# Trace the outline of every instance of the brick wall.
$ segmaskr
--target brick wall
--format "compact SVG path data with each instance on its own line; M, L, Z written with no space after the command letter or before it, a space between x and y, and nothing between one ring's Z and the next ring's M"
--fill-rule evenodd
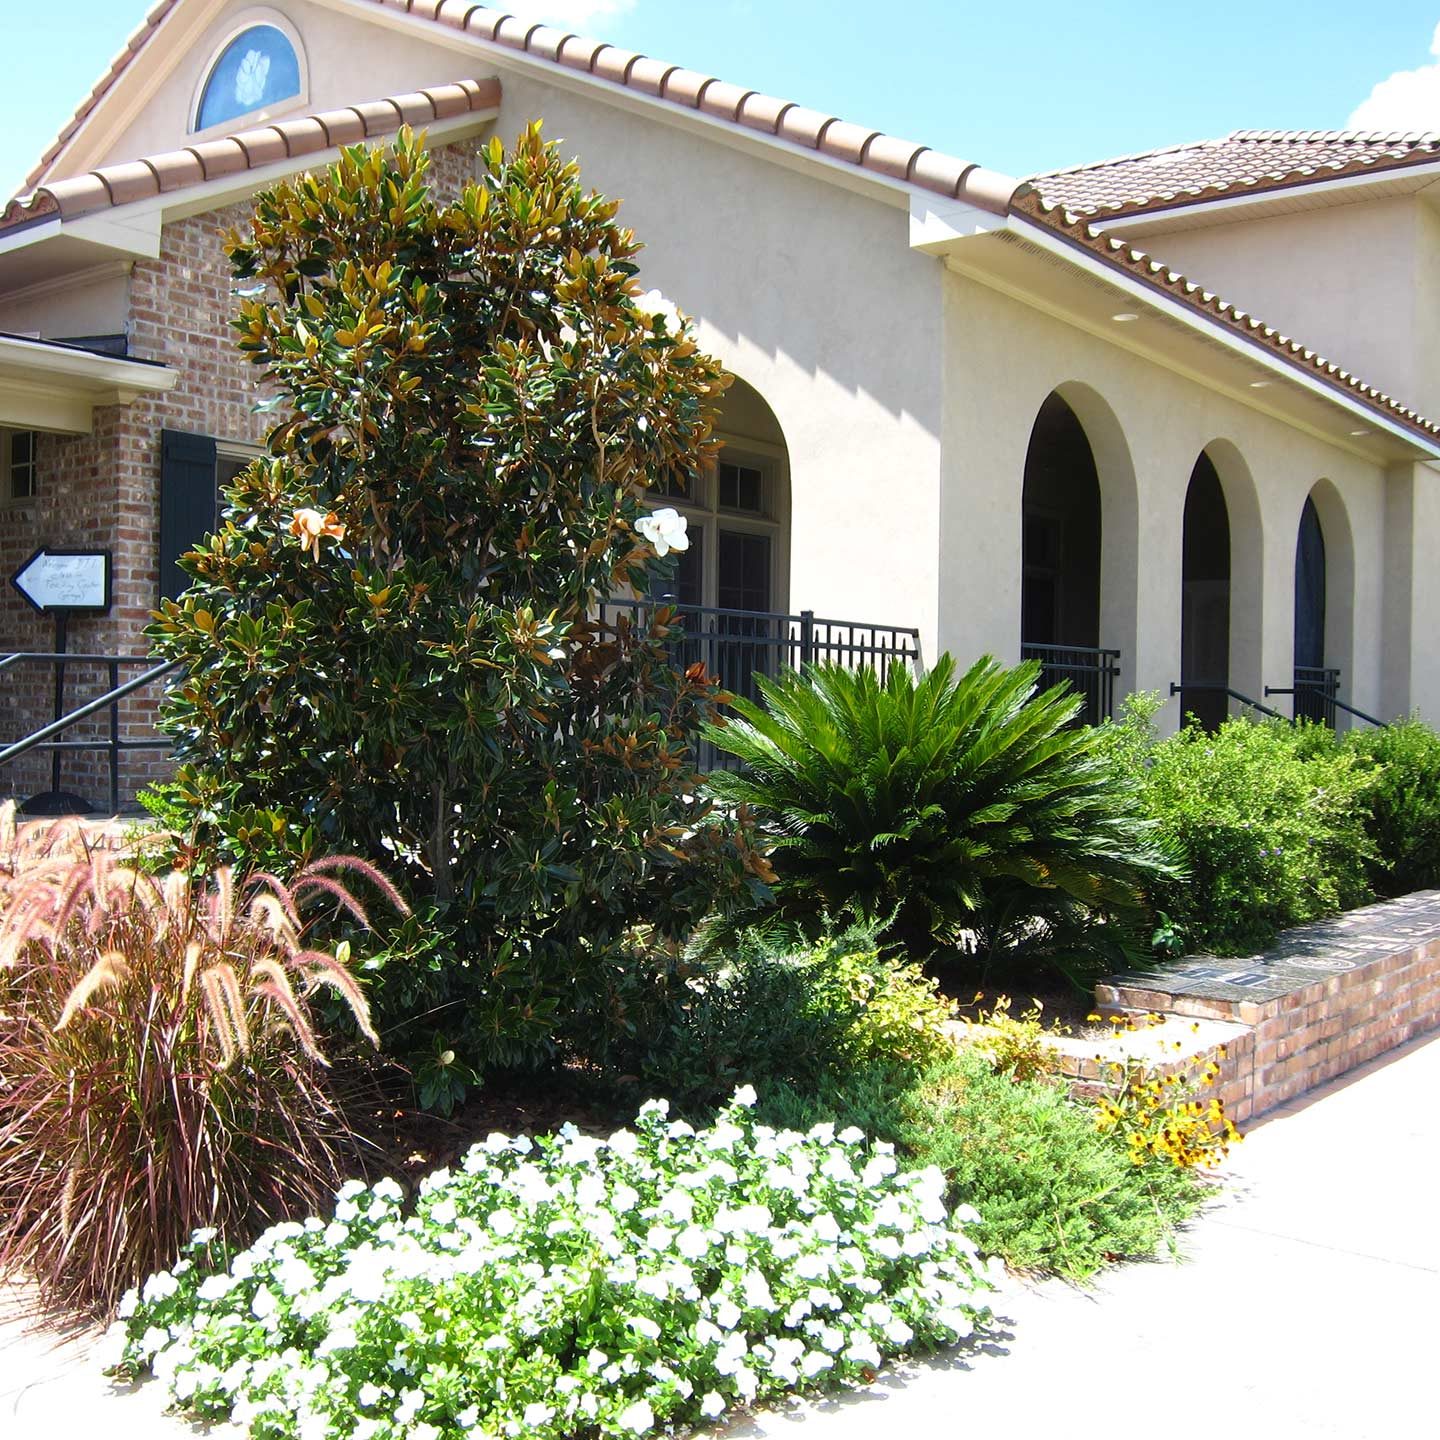
M1220 1092L1236 1122L1260 1116L1424 1033L1440 1028L1440 892L1424 892L1353 911L1282 935L1273 950L1245 962L1249 974L1264 974L1268 965L1287 980L1277 993L1249 997L1233 986L1202 979L1186 991L1184 962L1174 972L1116 979L1095 987L1101 1012L1161 1012L1173 1023L1189 1021L1226 1027ZM1303 965L1335 972L1311 977L1296 976ZM1072 1072L1083 1077L1083 1065Z
M208 434L223 442L261 443L274 417L253 410L263 393L255 370L237 352L228 323L237 306L220 236L245 222L250 207L243 203L165 225L157 259L136 261L129 284L129 352L135 358L163 362L180 376L172 392L96 410L92 435L40 437L38 496L0 515L0 563L8 577L39 544L109 548L113 554L114 604L108 617L72 621L68 648L78 652L142 655L148 648L142 632L157 601L160 450L162 429ZM50 718L53 672L29 666L21 678L11 670L0 683L0 742L19 738ZM0 599L0 650L50 651L53 644L53 622L36 614L7 584ZM101 751L64 755L62 786L104 806L108 801L108 759ZM475 141L435 151L431 175L437 192L452 196L474 172ZM0 795L23 797L49 787L50 757L33 753L0 773ZM122 805L131 803L137 787L169 769L160 756L136 751L123 759ZM67 709L103 692L109 680L101 668L68 666L66 677ZM131 739L150 735L154 696L141 694L122 707L122 733ZM108 717L102 714L85 728L71 727L66 739L107 735Z

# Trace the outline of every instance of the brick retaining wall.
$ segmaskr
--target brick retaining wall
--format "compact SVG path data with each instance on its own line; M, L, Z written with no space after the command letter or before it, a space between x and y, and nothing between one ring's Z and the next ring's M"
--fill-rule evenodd
M1101 1013L1158 1013L1168 1017L1145 1050L1144 1030L1103 1043L1066 1042L1066 1071L1082 1081L1095 1075L1093 1053L1128 1046L1140 1059L1152 1052L1163 1061L1165 1045L1184 1035L1188 1024L1223 1024L1227 1033L1198 1033L1185 1062L1176 1057L1163 1063L1194 1063L1224 1048L1218 1092L1236 1123L1253 1119L1427 1031L1440 1027L1440 891L1428 891L1356 910L1287 932L1264 954L1235 961L1197 955L1160 969L1115 976L1095 988Z

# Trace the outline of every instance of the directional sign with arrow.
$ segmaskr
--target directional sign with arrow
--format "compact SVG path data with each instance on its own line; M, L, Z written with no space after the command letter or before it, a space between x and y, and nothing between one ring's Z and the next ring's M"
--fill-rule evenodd
M11 584L38 612L60 616L79 613L102 614L109 612L111 602L111 557L109 551L66 549L43 547L34 552L11 578Z

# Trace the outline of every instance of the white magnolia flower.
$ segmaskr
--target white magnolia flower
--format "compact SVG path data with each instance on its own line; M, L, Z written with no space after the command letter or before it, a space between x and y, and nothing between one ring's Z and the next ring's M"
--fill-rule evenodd
M679 309L661 291L653 288L634 298L633 304L640 313L648 317L664 319L670 329L678 331L682 323Z
M635 529L654 549L658 557L665 558L671 551L682 552L689 548L686 518L673 508L666 507L643 516L635 522Z

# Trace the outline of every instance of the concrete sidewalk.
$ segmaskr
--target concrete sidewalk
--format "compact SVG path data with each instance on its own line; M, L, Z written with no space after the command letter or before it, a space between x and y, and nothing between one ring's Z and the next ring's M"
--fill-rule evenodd
M1432 1384L1440 1329L1440 1229L1435 1220L1440 1184L1440 1036L1430 1036L1308 1096L1261 1122L1232 1156L1229 1191L1184 1237L1182 1262L1121 1266L1085 1292L1057 1282L1013 1288L995 1300L1002 1330L982 1351L891 1372L867 1391L736 1420L723 1433L735 1440L872 1440L878 1433L919 1440L971 1433L1105 1440L1162 1435L1166 1440L1331 1437L1342 1440L1398 1440L1440 1433ZM0 1320L0 1438L174 1440L202 1432L162 1414L162 1394L152 1384L116 1396L88 1359L84 1341L60 1345Z

